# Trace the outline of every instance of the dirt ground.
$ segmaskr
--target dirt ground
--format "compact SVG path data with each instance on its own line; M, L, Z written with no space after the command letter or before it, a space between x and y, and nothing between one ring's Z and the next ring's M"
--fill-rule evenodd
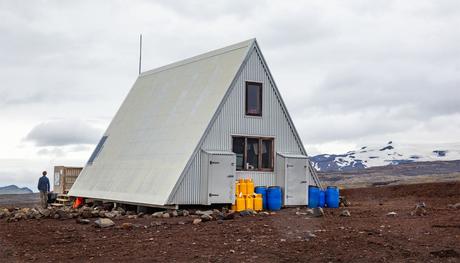
M194 225L189 217L162 219L143 218L115 220L117 227L124 222L138 223L138 227L129 230L115 227L103 229L97 229L91 225L81 225L72 220L56 220L52 219L30 220L9 223L0 220L0 262L21 262L26 261L49 262L191 262L371 262L460 262L460 209L448 208L448 204L460 203L460 182L454 182L353 189L344 190L341 194L346 196L352 205L347 208L351 213L351 217L339 217L340 212L344 209L325 209L325 217L312 218L296 214L297 208L284 209L274 215L239 217L233 220L207 222ZM417 202L426 202L428 216L411 216L410 213ZM387 212L397 212L395 217L386 216Z

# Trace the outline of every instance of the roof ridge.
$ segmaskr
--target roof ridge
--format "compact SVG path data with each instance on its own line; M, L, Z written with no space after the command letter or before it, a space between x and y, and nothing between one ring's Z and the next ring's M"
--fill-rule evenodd
M178 61L156 68L143 72L138 76L141 77L161 72L167 70L182 66L202 60L210 58L216 56L224 54L237 50L251 46L252 43L256 41L255 37L247 40L221 48L210 51Z

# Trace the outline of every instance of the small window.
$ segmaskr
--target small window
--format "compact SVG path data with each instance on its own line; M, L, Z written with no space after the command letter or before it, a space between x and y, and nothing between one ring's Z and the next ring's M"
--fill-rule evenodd
M232 146L233 144L233 151L236 155L236 170L263 171L273 171L273 157L274 155L273 138L269 138L247 137L237 136L239 137L233 137Z
M243 137L236 137L234 138L233 139L233 152L235 153L236 157L236 169L239 170L243 170L244 168L244 162L245 142L245 138Z
M246 82L246 100L245 104L246 110L246 115L255 116L262 116L262 83L248 82Z
M88 165L92 165L94 161L99 154L102 149L105 142L108 136L103 136L100 140L87 163Z

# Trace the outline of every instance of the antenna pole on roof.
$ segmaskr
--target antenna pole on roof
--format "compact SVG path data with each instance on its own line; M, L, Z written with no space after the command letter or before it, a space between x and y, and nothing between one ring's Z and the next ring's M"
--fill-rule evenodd
M141 70L142 54L142 34L140 34L140 42L139 57L139 75L141 74Z

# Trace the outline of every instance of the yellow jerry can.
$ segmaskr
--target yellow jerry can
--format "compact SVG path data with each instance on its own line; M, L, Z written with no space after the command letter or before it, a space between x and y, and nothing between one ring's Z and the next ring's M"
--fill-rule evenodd
M236 202L236 206L235 211L237 211L237 212L245 210L245 199L241 193L238 197L237 195Z
M253 205L255 211L259 211L263 210L263 203L262 194L255 194Z
M251 195L247 195L245 198L246 210L254 210L253 201L253 197Z
M253 183L252 179L247 179L246 184L246 189L247 187L246 194L249 195L253 195L254 193L254 181Z
M240 193L238 193L238 196L241 192L244 195L248 194L247 193L247 184L244 179L240 179L239 184L240 185L239 188Z

